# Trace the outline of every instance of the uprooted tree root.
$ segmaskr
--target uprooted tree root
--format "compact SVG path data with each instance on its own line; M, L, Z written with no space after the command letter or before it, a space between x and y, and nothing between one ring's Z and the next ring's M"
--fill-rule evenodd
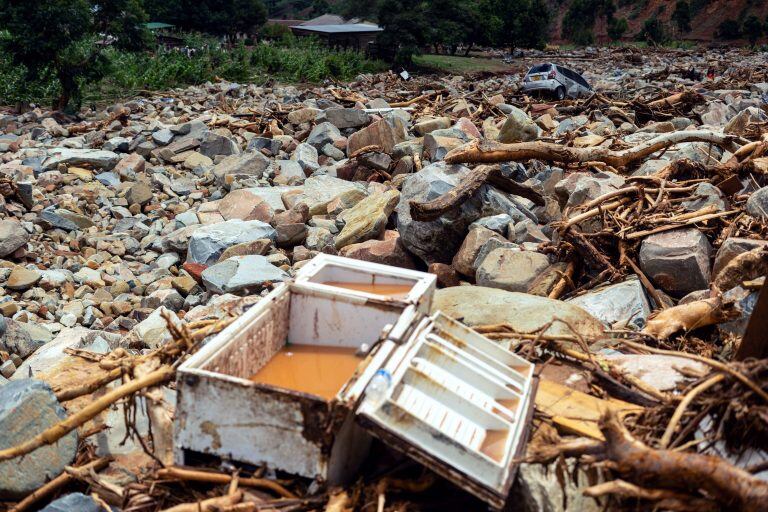
M702 499L710 499L731 510L740 510L748 512L756 512L768 510L768 483L733 465L718 457L668 450L655 450L634 438L621 423L615 415L606 412L601 421L600 428L605 437L606 455L612 466L619 474L630 477L641 483L688 493L694 497L700 493Z

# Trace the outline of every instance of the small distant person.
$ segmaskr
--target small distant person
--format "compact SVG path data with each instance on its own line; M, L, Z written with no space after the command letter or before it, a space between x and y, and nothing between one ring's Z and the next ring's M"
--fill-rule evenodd
M715 72L713 67L709 67L707 71L707 75L706 75L708 80L714 80L715 76Z

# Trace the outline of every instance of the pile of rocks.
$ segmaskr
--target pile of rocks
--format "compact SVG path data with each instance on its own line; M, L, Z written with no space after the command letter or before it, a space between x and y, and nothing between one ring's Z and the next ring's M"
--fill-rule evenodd
M541 161L503 164L503 174L538 191L546 199L543 207L485 184L457 208L430 222L412 219L410 202L431 200L449 191L473 171L469 166L446 164L446 152L476 139L490 139L511 143L537 140L564 141L576 147L633 146L664 132L702 128L748 138L754 127L768 124L764 101L768 83L737 89L701 89L706 101L689 116L642 124L629 113L595 108L573 116L555 105L522 103L514 88L520 76L498 76L477 82L461 77L444 78L431 91L424 82L402 84L389 75L362 78L347 90L328 88L264 87L223 82L175 91L172 96L139 99L87 114L85 123L67 123L40 109L0 116L0 314L0 411L1 449L42 430L64 415L49 386L62 386L82 378L68 347L106 353L118 347L137 352L158 347L170 338L163 313L180 323L222 316L244 296L261 295L293 274L319 252L437 273L440 286L435 306L471 325L506 322L525 332L533 332L557 317L585 336L597 336L608 327L642 328L656 304L636 275L559 300L547 298L568 267L553 249L561 240L557 227L570 210L627 185L628 174L558 167ZM647 236L639 246L639 267L669 304L707 296L711 279L735 256L767 243L752 236L730 237L695 226ZM73 462L76 435L49 448L43 465L37 455L26 458L30 471L6 473L9 462L0 463L0 498L23 496ZM768 216L768 190L745 178L728 194L704 181L695 191L691 212L710 205L717 211L744 206L745 214L762 223ZM727 161L733 154L710 144L692 142L652 155L629 174L644 177L672 161L685 158L707 165ZM662 87L684 83L684 79L645 80L657 67L627 68L621 57L600 66L621 68L621 73L594 80L604 92L651 83ZM741 334L757 294L741 287L724 291L739 297L743 319L720 326L725 333ZM427 100L397 108L400 88L418 86ZM553 333L566 329L565 324L550 327Z

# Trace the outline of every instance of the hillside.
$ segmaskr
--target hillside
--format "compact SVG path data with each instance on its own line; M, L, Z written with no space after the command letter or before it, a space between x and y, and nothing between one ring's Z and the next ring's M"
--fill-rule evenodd
M693 30L677 38L701 41L713 41L719 25L725 20L734 19L740 22L753 14L763 21L768 17L768 2L757 0L690 0L692 19L691 26ZM675 5L675 0L618 0L616 18L627 18L629 28L626 37L632 37L641 30L645 20L656 17L662 21L668 33L674 33L674 24L671 20ZM551 41L556 42L564 42L561 31L562 20L574 0L550 0L549 4L554 14L551 29ZM605 20L600 19L595 22L594 33L597 42L609 41Z

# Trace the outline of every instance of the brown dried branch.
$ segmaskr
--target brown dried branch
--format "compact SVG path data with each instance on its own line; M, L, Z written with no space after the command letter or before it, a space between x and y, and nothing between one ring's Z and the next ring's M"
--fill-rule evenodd
M718 297L696 301L672 307L661 311L648 321L642 332L662 340L666 339L675 333L682 330L687 332L699 328L723 322L733 317L732 303L723 303L722 297Z
M243 497L243 491L237 491L236 493L229 495L207 499L202 501L191 503L184 503L164 510L161 512L218 512L225 508L239 503Z
M233 476L209 471L194 470L177 467L167 467L157 471L157 477L163 478L219 484L227 484L231 482ZM239 477L239 483L241 486L258 488L271 491L282 497L292 499L297 499L298 497L278 483L271 480L260 478L249 478Z
M592 486L584 489L583 494L589 497L600 497L608 495L616 495L627 498L635 498L646 500L655 501L656 508L664 510L672 510L680 512L706 512L719 510L718 506L710 500L702 498L697 498L687 494L666 490L644 488L622 480L614 480Z

